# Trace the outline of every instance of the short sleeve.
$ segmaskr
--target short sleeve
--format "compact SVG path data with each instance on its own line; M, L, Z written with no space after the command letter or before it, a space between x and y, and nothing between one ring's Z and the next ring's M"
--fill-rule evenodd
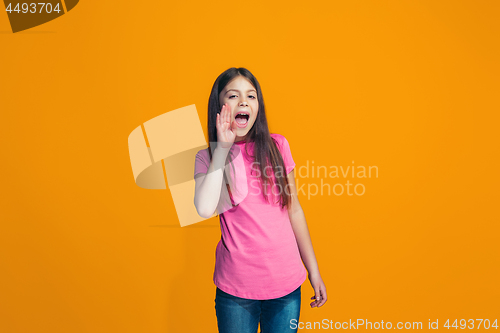
M284 162L286 170L286 174L288 175L294 168L295 167L295 163L292 157L291 150L288 142L286 138L285 137L280 135L281 143L280 151L282 155Z
M208 151L209 150L205 149L204 150L200 150L196 155L195 159L194 176L195 178L198 173L206 174L209 168L209 156Z

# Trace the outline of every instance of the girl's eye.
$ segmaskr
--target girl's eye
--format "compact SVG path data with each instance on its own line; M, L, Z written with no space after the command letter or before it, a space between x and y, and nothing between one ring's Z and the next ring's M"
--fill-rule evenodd
M250 97L254 99L257 98L255 96L251 95L247 96ZM233 98L231 97L236 97L236 95L232 95L228 97L230 98L229 99Z

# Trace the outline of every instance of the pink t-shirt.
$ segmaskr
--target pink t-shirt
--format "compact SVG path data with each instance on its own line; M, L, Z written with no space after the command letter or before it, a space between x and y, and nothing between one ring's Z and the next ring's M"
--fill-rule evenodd
M235 146L241 151L240 163L235 163L236 169L235 180L244 195L233 194L238 205L219 214L221 233L221 238L216 247L216 260L213 278L215 285L224 292L242 298L261 300L277 298L287 295L299 287L307 279L307 272L302 262L294 233L290 221L286 207L282 209L271 192L268 204L263 196L259 178L255 171L257 167L253 162L252 157L245 153L245 141L234 142L232 150ZM288 142L285 137L279 134L270 134L275 140L283 158L287 175L295 166ZM207 172L210 162L208 148L197 152L195 166L195 174ZM248 152L253 155L253 143L248 143ZM246 184L238 184L238 180L245 180L246 174ZM273 192L279 195L279 188L275 188Z

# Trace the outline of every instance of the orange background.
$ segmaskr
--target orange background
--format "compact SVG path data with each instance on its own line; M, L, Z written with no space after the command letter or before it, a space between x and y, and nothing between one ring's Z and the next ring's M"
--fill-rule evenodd
M264 2L213 1L183 4L179 1L133 2L84 1L60 18L24 32L12 34L5 11L0 16L2 74L0 78L2 177L0 252L0 332L216 332L213 275L215 248L221 234L216 217L181 229L169 191L140 189L133 181L126 138L133 129L155 116L195 103L205 130L208 96L215 78L228 67L246 67L256 75L263 89L271 132L282 134L288 139L297 167L313 161L318 166L379 166L379 177L363 180L367 192L362 196L300 196L329 300L324 307L311 309L308 304L313 292L308 280L303 284L301 321L367 319L373 322L422 321L426 330L428 320L500 318L499 303L498 187L499 33L500 5L495 1L468 2L464 1ZM331 184L347 180L328 179ZM300 181L318 183L318 178Z

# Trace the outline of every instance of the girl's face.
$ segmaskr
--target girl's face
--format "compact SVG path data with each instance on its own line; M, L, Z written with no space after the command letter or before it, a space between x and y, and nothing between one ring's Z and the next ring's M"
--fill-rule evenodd
M236 136L235 141L239 141L244 139L246 135L252 127L256 119L259 107L257 97L257 93L255 87L243 76L239 75L228 83L221 92L219 97L220 101L220 105L228 104L231 111L231 125L236 121Z

